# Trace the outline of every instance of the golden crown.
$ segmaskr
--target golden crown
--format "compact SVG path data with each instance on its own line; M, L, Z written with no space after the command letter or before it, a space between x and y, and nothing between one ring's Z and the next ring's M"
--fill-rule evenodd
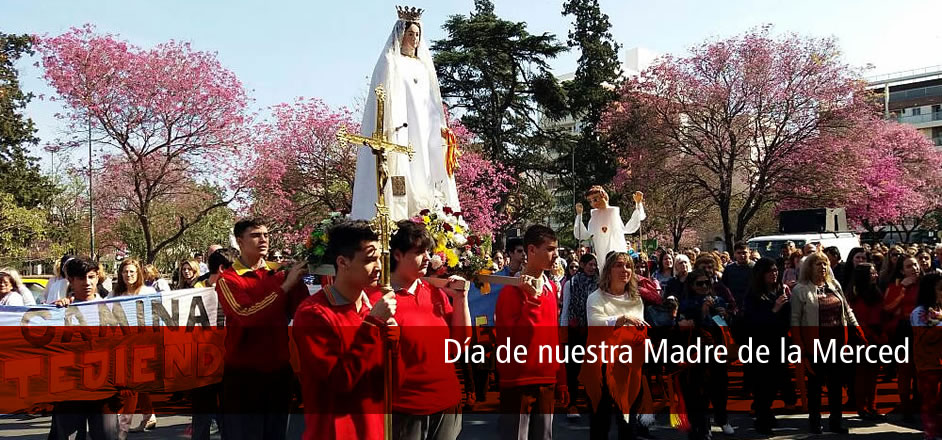
M404 6L396 6L398 14L398 19L409 22L416 22L420 21L422 14L425 10L414 7Z

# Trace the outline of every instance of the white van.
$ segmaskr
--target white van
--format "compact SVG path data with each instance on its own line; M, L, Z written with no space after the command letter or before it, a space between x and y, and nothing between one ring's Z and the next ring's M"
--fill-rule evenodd
M758 250L763 257L769 257L773 259L779 258L788 241L792 241L799 250L807 243L817 243L820 250L835 245L840 251L842 258L846 258L853 247L860 247L860 238L855 232L825 232L823 233L799 233L756 237L748 240L750 248Z

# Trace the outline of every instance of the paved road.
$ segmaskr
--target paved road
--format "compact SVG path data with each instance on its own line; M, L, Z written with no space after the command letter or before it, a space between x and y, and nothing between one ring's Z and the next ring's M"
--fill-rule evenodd
M802 415L780 416L780 421L774 437L766 437L758 434L751 429L751 419L745 414L731 415L731 422L737 429L736 435L731 437L720 434L718 428L714 428L714 439L759 439L767 438L780 439L806 439L821 438L836 439L841 438L885 440L919 440L923 438L918 425L900 423L898 416L890 415L889 422L873 426L855 418L844 419L851 432L850 436L839 436L825 433L821 435L814 436L807 434L807 417ZM10 440L44 440L49 429L50 417L30 416L0 416L0 438ZM164 416L159 418L158 429L144 433L131 433L129 440L176 439L185 439L184 430L189 421L188 416ZM466 414L460 440L493 440L496 436L496 415ZM577 423L569 423L563 415L554 420L554 439L587 439L589 432L587 416ZM662 415L652 431L657 438L665 440L686 439L686 435L666 426L667 420ZM297 423L291 423L294 432L299 432L300 427ZM291 435L291 439L299 438L299 435ZM610 438L616 439L614 430ZM212 439L218 439L219 435L214 435Z
M779 425L773 437L765 437L752 430L752 420L748 414L750 401L744 395L741 370L736 366L730 370L730 397L728 405L731 423L737 430L735 436L729 437L720 433L718 428L714 428L714 439L751 439L770 438L779 439L848 438L868 440L922 440L919 423L903 423L900 415L893 412L899 404L895 381L885 377L878 383L877 398L877 408L884 413L889 413L886 423L875 425L861 420L854 414L845 414L845 424L850 430L850 436L839 436L827 433L815 436L807 434L807 414L784 415L781 401L776 401L775 410L779 419ZM459 440L495 440L497 432L497 401L499 397L495 390L487 393L487 401L476 403L473 413L464 414L463 430ZM44 440L49 430L50 417L14 415L0 416L0 439L23 440ZM151 432L130 434L129 440L174 439L185 439L184 430L191 417L184 415L159 416L158 428ZM563 414L554 419L554 439L587 439L589 434L588 417L584 415L577 423L570 423ZM150 394L157 411L166 414L187 414L189 410L187 401L170 402L171 394ZM663 440L686 439L685 433L671 429L666 414L660 414L652 431L656 437ZM289 421L289 440L298 439L303 431L303 421L300 415L293 415ZM584 398L580 397L578 404L583 409L588 408ZM618 437L613 428L610 438L614 439ZM825 393L823 407L827 408Z

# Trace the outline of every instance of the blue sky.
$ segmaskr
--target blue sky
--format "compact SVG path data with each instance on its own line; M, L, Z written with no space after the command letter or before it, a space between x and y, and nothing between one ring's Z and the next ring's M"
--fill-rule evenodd
M84 1L0 0L0 30L7 33L61 34L70 27L92 22L100 32L113 33L142 48L172 39L191 42L196 49L217 52L221 63L236 73L260 109L301 96L321 98L333 106L351 105L365 91L369 75L395 19L395 2L355 0L319 1L276 1L166 0ZM687 48L710 38L725 37L765 23L773 23L776 32L797 32L805 35L838 37L848 63L858 66L874 64L873 75L942 64L942 29L937 22L942 13L942 0L881 1L877 0L792 0L788 1L706 0L617 1L601 0L602 10L610 16L615 39L626 48L639 46L661 53L683 54ZM506 19L527 22L530 32L551 32L564 41L571 21L560 14L562 0L495 0L497 14ZM423 19L428 40L444 37L440 26L450 14L467 14L473 7L473 0L423 0L407 3L427 9ZM35 101L28 108L43 142L53 139L62 126L53 116L60 109L56 103ZM32 66L35 59L20 63L23 88L38 94L53 94L40 76L42 71ZM551 62L558 75L574 70L578 53L570 53Z

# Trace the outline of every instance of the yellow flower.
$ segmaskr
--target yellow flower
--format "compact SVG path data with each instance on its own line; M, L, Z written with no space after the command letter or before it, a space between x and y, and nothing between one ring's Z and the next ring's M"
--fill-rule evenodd
M444 251L447 260L447 264L449 268L456 267L459 261L458 255L454 251L453 249L447 249Z
M446 250L446 241L444 238L440 237L436 239L436 246L433 253L437 253L442 252Z
M464 232L462 227L461 229L461 226L456 224L455 226L454 224L454 232L458 234L463 234Z
M422 217L423 222L427 225L430 224L431 220L429 216L428 217L427 215Z

